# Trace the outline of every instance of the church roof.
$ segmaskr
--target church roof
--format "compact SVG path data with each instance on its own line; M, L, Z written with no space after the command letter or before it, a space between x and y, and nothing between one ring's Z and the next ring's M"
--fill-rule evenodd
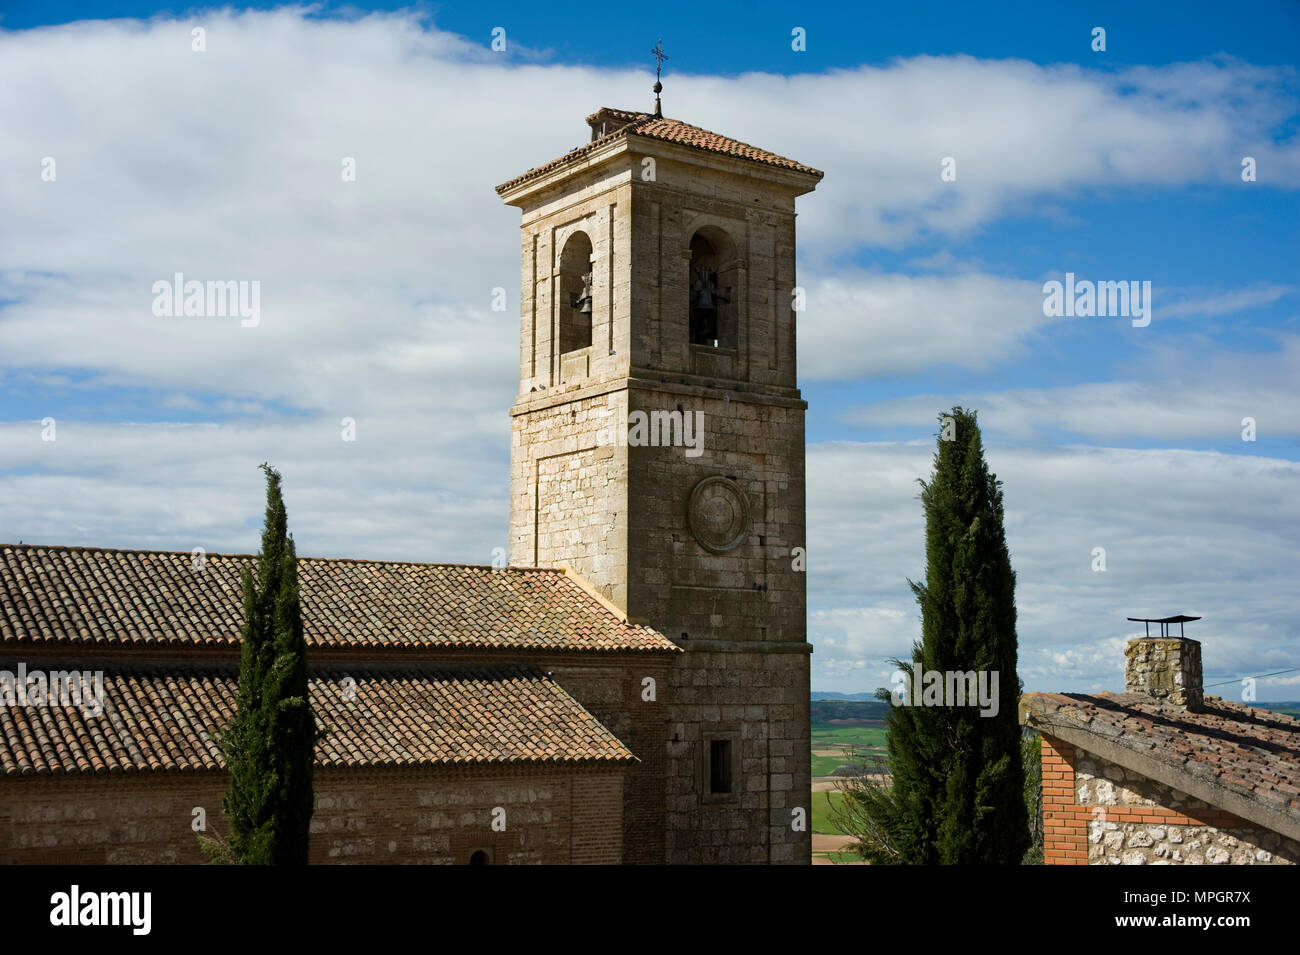
M554 681L528 667L499 667L458 670L389 670L360 668L315 670L308 688L318 728L328 731L316 746L317 767L384 768L481 764L628 763L636 759L617 738ZM216 739L235 711L238 670L234 664L182 667L172 664L144 664L110 669L103 677L103 713L94 714L79 706L0 705L0 776L99 774L220 770L225 767ZM53 662L40 664L45 674L59 667Z
M678 647L651 627L626 621L562 570L299 557L300 601L308 648L421 649L487 649L581 651L681 652ZM241 571L256 559L247 555L206 554L200 564L191 553L24 545L0 545L0 647L111 649L119 648L238 647L243 619Z
M573 160L622 138L634 136L675 143L704 151L740 158L804 173L822 178L824 172L766 150L678 120L652 114L621 110L606 107L589 117L589 123L598 117L611 119L610 126L617 126L612 131L570 151L565 155L530 170L496 187L498 194L553 170Z

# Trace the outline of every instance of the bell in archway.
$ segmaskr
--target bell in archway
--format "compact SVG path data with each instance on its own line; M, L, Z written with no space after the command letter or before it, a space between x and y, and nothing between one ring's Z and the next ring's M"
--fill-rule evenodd
M592 314L592 291L593 273L589 272L582 276L583 287L581 292L571 296L571 306L583 314Z
M702 316L707 315L711 316L716 313L717 301L716 273L706 267L700 267L696 269L697 279L693 285L694 297L693 308Z

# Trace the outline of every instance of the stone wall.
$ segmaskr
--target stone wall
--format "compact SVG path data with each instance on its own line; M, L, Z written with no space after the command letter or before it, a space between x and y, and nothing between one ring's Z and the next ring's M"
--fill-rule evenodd
M625 388L590 386L569 391L562 399L555 394L518 406L512 419L510 563L517 566L571 567L618 607L627 607L628 476L627 445L603 444L598 434L613 421L627 421L627 393Z
M804 403L763 398L747 393L723 395L695 388L633 388L629 402L634 410L701 413L703 446L701 454L689 457L681 447L636 447L628 449L631 509L628 543L628 612L645 618L668 637L748 642L804 642L806 638L806 574L795 567L794 549L805 546ZM722 478L743 497L748 514L741 542L727 550L710 552L700 538L701 505L692 513L692 493L706 478Z
M317 770L315 786L316 808L311 824L311 863L436 864L467 863L473 850L489 851L495 863L619 863L622 856L622 773L608 768L473 770L416 769L399 771ZM228 786L225 773L147 774L75 778L33 777L0 780L0 864L198 864L205 861L192 828L194 807L205 808L209 829L227 831L220 801ZM505 809L505 832L492 831L492 809Z
M649 158L656 160L655 182L632 181L631 307L633 367L690 376L687 380L748 382L751 389L770 387L793 389L796 385L794 288L795 284L795 193L807 187L760 177L752 165L720 157L707 158L658 143L640 142L633 156L633 169ZM734 283L727 306L736 316L737 336L735 349L693 349L689 343L690 241L700 229L724 237L721 267L734 264Z
M792 810L803 809L811 815L809 654L795 646L784 652L715 648L689 651L672 671L672 740L668 745L667 861L674 864L727 863L811 863L811 838L808 829L794 830ZM730 738L737 751L732 795L717 795L707 792L705 763L710 738Z
M1045 844L1046 864L1225 864L1244 865L1300 863L1300 844L1169 787L1043 733L1042 737Z
M625 376L630 368L629 285L631 169L584 171L571 178L563 188L535 198L524 213L521 225L520 398L579 380L602 381ZM561 289L561 259L566 243L577 232L582 232L591 243L592 297L591 330L592 343L581 362L571 362L570 374L562 375L560 329L565 310L571 308Z
M1089 823L1089 863L1094 864L1140 864L1164 861L1173 864L1293 864L1300 860L1300 844L1258 827L1230 813L1219 810L1184 793L1088 753L1080 753L1075 762L1075 780L1078 803L1094 808Z
M1203 703L1201 643L1194 640L1178 638L1144 637L1130 641L1126 647L1125 692L1138 694L1194 710L1199 709Z

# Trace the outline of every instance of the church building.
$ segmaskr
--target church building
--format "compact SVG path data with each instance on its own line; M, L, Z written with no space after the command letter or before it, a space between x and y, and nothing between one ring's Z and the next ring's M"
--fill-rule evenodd
M500 198L523 214L519 390L511 412L510 567L300 558L299 568L313 707L324 736L318 745L310 859L322 863L504 864L509 863L810 863L810 647L806 635L804 402L796 378L795 204L823 175L795 161L660 114L603 108L587 118L590 141L497 187ZM243 610L239 574L252 556L0 544L0 863L200 862L199 831L221 831L226 776L217 741L233 710ZM72 673L95 674L102 692L73 706L53 692Z

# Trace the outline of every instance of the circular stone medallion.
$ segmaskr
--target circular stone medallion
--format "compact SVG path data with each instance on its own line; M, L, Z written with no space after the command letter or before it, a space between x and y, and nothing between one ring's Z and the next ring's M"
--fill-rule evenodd
M749 502L744 492L733 480L720 476L713 476L700 481L691 492L688 507L688 518L691 531L701 546L712 553L723 553L738 547L747 535L749 527Z

